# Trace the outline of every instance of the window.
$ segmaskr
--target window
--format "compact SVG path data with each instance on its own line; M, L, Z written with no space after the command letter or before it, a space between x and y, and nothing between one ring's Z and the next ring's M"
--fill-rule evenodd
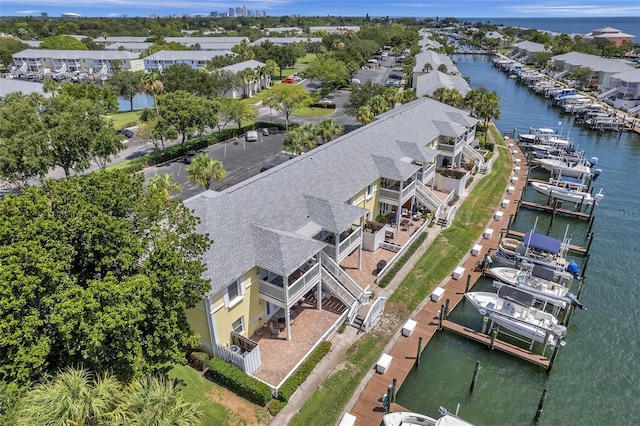
M232 325L232 329L235 333L242 334L244 331L244 324L243 317L239 317Z
M366 195L367 199L371 198L373 194L373 185L368 185L366 189Z
M242 277L229 285L225 288L223 296L224 300L224 304L226 308L231 308L241 302L245 292L244 283Z

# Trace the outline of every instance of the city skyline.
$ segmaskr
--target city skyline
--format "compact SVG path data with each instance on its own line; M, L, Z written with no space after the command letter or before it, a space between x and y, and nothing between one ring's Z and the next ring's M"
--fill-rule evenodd
M121 0L103 0L99 3L92 0L77 0L71 3L61 0L4 0L0 12L0 16L39 16L44 13L51 17L58 17L64 13L78 14L84 17L105 17L130 16L209 15L213 12L220 14L228 14L229 9L244 8L248 11L265 13L269 16L299 15L306 16L357 16L430 17L474 17L478 18L537 17L569 17L640 16L640 3L636 0L622 0L613 5L597 0L568 0L560 2L536 1L524 2L508 0L458 0L444 4L437 2L402 1L398 2L353 0L349 2L330 0L258 0L237 2L190 0L183 2L164 0L157 0L152 3L134 3Z

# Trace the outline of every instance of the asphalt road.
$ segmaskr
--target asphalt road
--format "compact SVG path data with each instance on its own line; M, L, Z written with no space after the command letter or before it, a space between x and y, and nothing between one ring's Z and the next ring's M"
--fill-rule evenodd
M227 176L220 182L214 182L210 189L218 191L228 188L260 172L260 168L266 165L279 165L279 157L283 147L284 132L276 133L272 130L270 136L264 136L260 133L258 142L247 142L241 137L235 145L232 140L211 146L204 150L214 159L222 161L224 168L227 172ZM204 189L189 181L186 174L187 165L181 158L161 165L143 170L146 180L158 173L171 173L184 190L174 197L180 199L186 199L203 191Z

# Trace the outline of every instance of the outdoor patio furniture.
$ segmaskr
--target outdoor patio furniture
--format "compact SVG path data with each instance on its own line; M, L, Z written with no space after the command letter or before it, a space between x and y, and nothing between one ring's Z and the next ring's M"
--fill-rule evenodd
M377 264L376 268L376 272L379 273L382 271L387 264L388 263L384 260L380 260Z
M277 338L277 337L281 330L279 326L275 325L272 323L270 323L271 338Z

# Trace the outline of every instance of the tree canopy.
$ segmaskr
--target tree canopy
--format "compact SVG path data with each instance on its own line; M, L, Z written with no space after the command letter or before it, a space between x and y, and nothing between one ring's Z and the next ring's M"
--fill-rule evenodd
M205 267L200 259L211 243L208 238L195 231L197 220L181 202L169 200L162 190L143 190L143 175L100 171L86 176L45 182L42 187L30 186L20 195L8 195L0 200L0 314L3 321L0 332L0 381L28 384L69 366L80 365L97 372L110 371L125 379L147 373L151 366L162 362L183 360L185 351L198 345L197 337L187 323L185 310L194 307L210 284L202 278Z
M312 101L310 94L301 86L294 84L280 84L269 89L266 98L266 103L285 115L287 131L289 124L289 118L292 112L299 108L310 105Z
M45 38L40 45L39 49L62 50L88 50L88 47L83 43L75 38L68 35L58 35Z

